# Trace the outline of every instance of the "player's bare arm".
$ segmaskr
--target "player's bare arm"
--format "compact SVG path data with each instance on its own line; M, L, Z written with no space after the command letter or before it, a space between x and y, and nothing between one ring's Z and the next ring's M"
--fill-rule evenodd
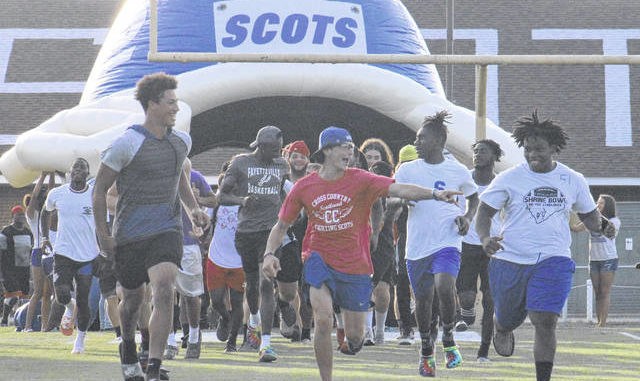
M270 232L266 245L263 261L263 272L270 278L275 278L278 272L281 269L279 259L274 254L277 249L281 246L285 235L291 224L279 219Z
M481 201L476 216L476 229L484 250L487 255L492 256L498 251L505 248L499 243L503 238L499 236L495 237L490 237L490 230L493 216L497 213L497 210L491 207L485 203Z

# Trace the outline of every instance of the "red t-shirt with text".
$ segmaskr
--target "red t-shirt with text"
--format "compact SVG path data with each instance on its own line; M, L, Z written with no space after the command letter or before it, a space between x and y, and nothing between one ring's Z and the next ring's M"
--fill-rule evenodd
M303 261L313 252L318 252L328 266L335 270L349 274L372 274L373 268L369 251L369 237L370 231L369 218L372 205L381 196L386 196L389 187L395 180L391 178L375 175L360 169L348 168L340 179L329 181L323 179L316 173L310 174L297 182L287 196L279 214L280 219L288 223L293 223L303 207L308 217L308 224L302 247L302 257Z

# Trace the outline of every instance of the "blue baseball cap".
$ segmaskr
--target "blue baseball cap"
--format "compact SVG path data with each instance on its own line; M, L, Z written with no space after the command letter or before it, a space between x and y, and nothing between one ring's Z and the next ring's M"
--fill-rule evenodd
M345 143L353 143L353 140L349 132L345 129L339 127L331 126L326 128L320 133L319 138L318 150L312 154L312 161L319 163L324 162L324 154L322 153L322 149L328 147Z

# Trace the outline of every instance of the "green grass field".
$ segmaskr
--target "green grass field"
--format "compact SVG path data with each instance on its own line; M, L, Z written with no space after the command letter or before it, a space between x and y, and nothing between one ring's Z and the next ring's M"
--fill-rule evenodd
M58 333L15 333L12 327L0 328L0 380L121 380L116 345L108 343L114 338L112 332L89 332L86 344L86 355L70 355L74 337L66 337ZM640 380L640 325L615 325L600 329L591 328L584 324L564 324L558 330L558 347L553 376L553 380ZM183 349L177 360L163 362L170 371L171 380L261 380L319 380L312 347L289 343L279 337L273 337L272 343L280 357L276 363L266 364L257 362L257 353L223 354L224 343L204 343L200 360L183 360ZM459 342L465 362L459 369L445 370L443 355L439 354L437 378L475 380L535 380L533 357L533 329L529 324L516 330L516 352L511 358L502 358L490 351L491 363L480 364L475 362L477 342ZM418 379L417 371L418 345L401 347L390 341L384 346L366 347L355 357L334 353L334 380L395 380Z

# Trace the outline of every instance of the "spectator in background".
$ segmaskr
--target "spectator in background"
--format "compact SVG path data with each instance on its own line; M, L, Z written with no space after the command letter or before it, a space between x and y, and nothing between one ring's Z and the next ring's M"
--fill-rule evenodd
M367 167L371 168L370 167L378 161L382 161L388 164L393 168L395 166L394 161L393 154L391 150L387 144L382 140L378 138L370 138L361 143L360 150L364 155L367 162Z
M45 275L42 264L43 252L41 246L42 239L41 228L41 214L47 195L47 190L43 185L48 174L49 182L48 190L52 190L55 185L55 173L51 173L43 172L36 184L32 193L25 195L24 202L26 209L26 218L34 238L34 244L31 256L31 271L34 290L27 309L26 321L24 331L28 333L33 331L32 324L38 303L42 300L41 309L41 332L45 331L48 317L51 305L51 297L53 290L53 284L51 279Z
M0 271L3 275L4 297L2 319L0 323L3 327L7 325L9 315L13 308L21 297L28 297L30 289L29 279L30 281L29 267L34 238L28 227L23 206L15 206L11 209L12 223L4 227L0 233Z
M615 236L610 238L602 234L590 231L589 258L590 269L589 273L594 288L597 320L596 327L605 327L610 305L610 291L615 277L615 273L618 267L618 258L615 240L621 225L620 219L616 217L616 201L611 195L601 194L597 201L597 208L600 212L602 216L609 220L615 227ZM572 231L583 231L587 230L583 223L581 222L572 226Z

